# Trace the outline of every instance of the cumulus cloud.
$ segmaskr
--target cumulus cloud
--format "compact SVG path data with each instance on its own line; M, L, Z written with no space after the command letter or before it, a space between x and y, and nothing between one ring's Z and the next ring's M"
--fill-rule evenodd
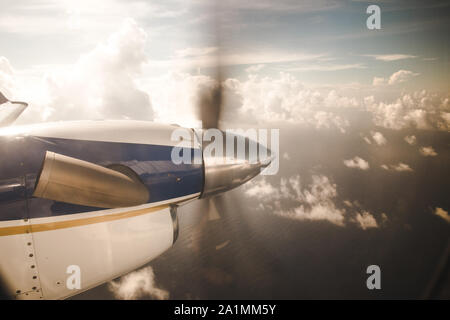
M417 73L407 70L400 70L398 71L393 73L389 78L379 77L374 77L372 83L374 86L391 85L395 85L406 81L412 78L421 74Z
M333 90L324 93L307 88L296 78L289 74L281 73L277 76L273 77L251 74L244 80L229 78L222 83L224 99L224 106L222 114L222 121L235 123L239 121L254 124L284 121L318 129L337 129L343 133L350 124L349 121L339 114L341 108L351 108L361 106L355 98L344 97ZM155 115L155 120L165 122L176 122L182 125L187 123L193 126L198 122L199 116L197 108L199 93L207 94L219 85L214 78L201 74L195 75L179 72L171 72L160 77L145 80L144 88L151 94L151 102Z
M363 159L357 156L356 155L353 159L345 160L343 161L344 165L350 168L356 168L362 170L368 170L369 168L369 163Z
M405 94L392 103L376 102L372 95L363 99L344 95L342 90L325 88L318 89L304 86L298 78L283 72L273 76L262 76L256 73L265 65L257 63L246 69L249 73L246 79L228 78L220 85L211 77L200 74L195 75L174 71L152 78L142 77L142 65L147 62L144 48L147 43L147 35L133 20L127 19L109 38L81 57L72 65L48 72L42 86L33 90L33 96L41 96L32 100L30 106L18 121L25 122L84 119L135 119L152 120L194 127L198 127L200 122L197 107L199 93L222 85L224 89L224 110L222 119L224 123L238 119L252 125L284 121L318 129L336 129L345 134L350 124L347 110L351 108L360 111L365 110L371 114L376 125L392 129L411 127L422 129L450 130L450 98L436 96L425 91ZM208 56L214 53L216 47L186 48L175 52L174 59L199 56ZM0 60L0 87L13 87L14 72L5 58ZM398 74L393 81L401 81L403 76Z
M391 75L388 81L388 85L392 85L404 82L409 79L415 76L418 76L419 74L420 73L415 73L411 71L407 70L399 70Z
M328 203L317 203L309 208L302 205L286 211L287 210L277 211L278 214L289 218L301 220L310 220L314 221L321 220L325 220L339 226L343 226L343 221L344 217L343 214L343 210L336 209L335 207L330 207Z
M380 145L385 145L387 142L386 138L384 137L382 133L378 132L371 132L372 138L377 144L377 145L382 146Z
M338 128L343 133L350 122L335 111L342 107L353 107L359 105L357 99L342 96L332 90L325 93L305 87L298 79L289 74L283 72L275 77L251 75L245 80L227 79L224 83L226 98L226 110L235 120L241 114L243 118L266 122L275 121L285 121L320 129Z
M434 147L428 146L430 147L424 147L420 148L420 153L424 156L429 156L431 157L436 156L438 155L433 148Z
M357 213L357 214L355 218L356 222L360 225L360 227L364 230L371 228L377 228L378 226L377 222L373 216L369 212L365 211L361 212L363 213Z
M401 163L388 165L385 164L381 165L381 168L388 170L402 172L412 172L413 170L410 166L404 163L400 162Z
M292 197L300 203L300 205L288 210L277 209L276 213L289 218L301 220L325 220L342 227L344 224L344 215L345 211L337 208L332 200L337 197L336 185L330 182L329 177L316 175L312 176L312 182L308 188L301 190L300 178L298 175L282 182L284 195L286 196Z
M273 196L277 194L278 190L271 184L266 181L266 179L263 179L258 181L258 183L253 184L251 188L247 189L245 192L246 195L253 197L257 197L259 198L269 196Z
M336 205L338 193L337 192L337 186L327 177L323 175L313 175L311 183L305 187L302 187L302 182L299 175L288 178L281 177L279 186L275 186L267 181L266 177L249 182L245 185L246 191L246 195L256 198L260 201L260 208L270 210L277 215L296 220L323 221L327 221L338 226L344 226L346 220L355 223L364 230L371 227L378 227L376 220L369 212L363 210L362 213L350 211L350 209L339 208L345 205L354 210L361 207L357 201L353 203L348 200L343 201L340 207Z
M417 140L415 136L413 135L409 136L405 136L404 140L410 145L415 145Z
M415 92L411 94L404 94L394 102L390 103L380 102L376 102L373 96L364 97L364 103L367 109L372 115L374 123L379 126L391 129L399 130L405 128L428 129L434 129L446 131L450 130L450 99L447 97L443 97L436 94L429 93L424 90L419 92Z
M386 82L385 78L381 77L374 77L372 83L375 86L380 86L385 84Z
M148 35L131 19L126 19L118 26L118 31L110 35L106 41L100 43L91 51L81 55L75 64L60 67L45 74L40 92L46 96L39 101L32 99L27 111L23 116L25 122L89 119L153 119L153 111L148 93L141 89L138 84L137 78L141 74L143 65L146 61L145 46Z
M15 98L11 96L14 91L14 87L16 86L14 75L14 71L12 66L9 61L6 57L0 56L0 92L1 92L6 96L11 99Z
M154 110L154 117L156 121L167 123L176 123L183 126L192 127L197 127L201 126L200 117L197 107L199 100L200 94L205 94L212 93L214 88L217 88L218 84L216 80L211 77L203 75L192 75L188 73L176 72L170 72L159 77L150 79L144 85L145 89L151 94L150 100Z
M23 123L29 122L77 119L144 119L195 127L200 125L197 107L200 92L211 91L219 85L213 78L200 74L194 75L177 71L168 72L158 77L142 78L142 65L147 61L144 51L147 37L144 31L132 20L126 20L116 32L90 52L81 56L75 64L46 74L43 86L33 91L33 96L43 96L31 102L30 107L19 120ZM372 95L363 99L348 96L335 89L316 89L304 86L297 78L287 73L282 72L275 76L262 76L250 73L246 79L227 79L221 84L224 89L224 110L222 117L223 122L245 119L246 125L284 121L318 129L336 129L345 134L350 123L347 110L352 109L369 111L376 125L392 129L408 128L450 130L450 103L448 98L430 94L425 91L408 94L404 94L393 103L377 102ZM215 50L213 46L205 48L188 48L177 51L174 55L185 56L208 54ZM11 67L2 59L1 64L0 86L11 87ZM254 67L261 68L257 63Z
M317 175L312 176L312 183L306 188L301 188L300 176L296 175L288 179L284 178L281 179L279 188L275 187L264 178L246 185L247 189L245 193L250 196L255 197L264 202L263 208L267 208L272 209L275 214L289 218L300 220L325 220L339 226L344 226L344 210L336 208L333 199L337 196L336 185L330 182L327 176ZM287 208L283 208L282 201L293 201L294 205Z
M0 56L0 91L2 98L0 109L0 127L10 125L22 114L27 107L25 105L7 102L8 98L11 101L16 100L23 101L22 97L16 95L18 85L15 76L15 72L11 65L9 61L6 57ZM6 98L7 100L2 99Z
M443 219L449 223L450 223L450 216L448 212L443 209L439 207L436 207L434 214L435 214Z
M372 141L373 140L377 145L381 146L386 144L387 143L387 139L385 138L381 132L373 131L370 132L371 135L372 140L371 139L368 137L362 134L360 134L360 135L367 144L372 144Z
M132 19L127 19L118 25L118 30L90 51L80 56L76 63L49 70L39 82L39 87L32 90L29 109L18 119L23 123L45 121L99 119L128 119L153 120L168 123L176 123L190 127L200 127L199 115L197 108L200 92L211 91L219 84L210 76L196 75L173 71L154 78L142 77L142 68L148 61L145 51L148 36ZM14 74L6 58L1 58L0 63L0 88L13 87ZM187 48L176 52L175 56L187 56L208 54L216 50L213 46L206 48ZM14 92L30 92L31 87L14 89ZM40 95L38 100L36 94Z
M169 298L169 292L163 289L156 287L155 282L155 278L153 270L151 267L146 267L130 273L122 277L118 280L112 281L108 284L108 288L114 295L118 299L131 300L148 297L153 299L164 300Z
M133 119L152 120L189 126L199 126L198 101L200 92L210 91L220 85L224 88L224 103L223 122L244 119L249 124L284 121L318 129L337 129L343 133L351 123L339 112L343 108L353 108L361 106L356 98L347 97L334 90L322 92L306 87L296 78L286 72L272 77L251 74L244 80L230 78L219 84L211 77L200 74L194 75L177 71L171 71L157 77L141 78L143 65L147 60L144 49L148 35L132 20L128 19L120 26L119 30L89 52L81 56L75 64L51 71L46 74L42 87L35 91L45 96L39 101L33 100L28 111L21 117L22 123L44 121L87 119ZM180 55L200 54L209 52L212 48L195 49L189 48L176 53Z
M413 169L408 165L404 163L399 163L399 164L391 166L395 171L404 172L404 171L408 172L409 171L413 171Z
M348 200L344 200L343 202L346 206L351 207L353 207L353 203L352 202Z
M323 101L325 106L329 108L357 108L360 106L360 102L355 98L348 97L338 93L336 90L332 89L325 96Z

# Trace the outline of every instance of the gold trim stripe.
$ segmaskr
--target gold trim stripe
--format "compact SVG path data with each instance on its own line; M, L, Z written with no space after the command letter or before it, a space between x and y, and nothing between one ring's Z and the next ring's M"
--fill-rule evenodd
M74 227L87 225L111 221L133 217L161 210L169 207L169 205L161 205L154 207L141 209L100 216L78 219L63 221L58 221L54 222L19 226L8 227L0 228L0 236L5 236L29 233L41 232Z

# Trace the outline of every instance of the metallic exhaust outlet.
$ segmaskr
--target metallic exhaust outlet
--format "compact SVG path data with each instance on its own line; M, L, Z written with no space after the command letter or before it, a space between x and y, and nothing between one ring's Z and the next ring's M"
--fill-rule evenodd
M43 163L42 167L37 179L33 196L58 201L87 206L106 208L113 208L134 206L144 204L149 201L149 192L145 185L141 182L136 174L127 174L126 170L115 170L85 161L55 153L47 151Z

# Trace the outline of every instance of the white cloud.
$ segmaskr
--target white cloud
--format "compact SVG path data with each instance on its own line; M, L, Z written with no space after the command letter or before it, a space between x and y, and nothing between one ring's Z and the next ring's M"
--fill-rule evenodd
M15 90L16 92L15 86L16 88L17 84L14 77L15 72L11 65L9 61L6 57L0 56L0 92L2 92L6 97L10 99L15 99L12 95Z
M32 86L21 86L20 91L13 82L16 76L5 63L6 59L2 59L3 70L0 74L0 86L14 89L5 89L29 96L30 106L19 119L19 123L74 119L134 119L153 120L189 126L199 126L197 107L199 91L210 90L218 85L211 77L178 72L167 72L154 78L142 77L142 67L148 60L145 54L147 35L133 20L128 19L120 25L119 30L89 52L83 55L72 65L60 67L47 73L43 81L27 81ZM241 119L252 124L284 121L318 129L337 129L344 134L350 125L349 118L343 114L346 108L358 108L362 106L373 115L374 124L384 127L398 129L411 126L423 129L437 128L441 130L450 130L450 104L448 98L439 98L425 92L405 94L394 103L375 102L374 97L367 97L363 100L342 94L339 90L306 87L294 76L282 72L274 76L265 76L249 73L245 80L227 79L223 82L225 102L223 117L224 123ZM181 59L214 56L215 47L187 48L174 52ZM291 59L308 60L321 58L325 55L285 54L268 53L262 57L283 61ZM260 68L260 64L254 64L254 68Z
M156 287L155 282L153 269L150 267L146 267L130 273L122 277L118 280L112 281L108 284L108 288L114 295L117 299L131 300L148 297L159 300L164 300L169 298L169 292L163 289Z
M334 206L330 206L330 203L318 203L310 207L307 207L302 205L289 210L277 211L278 214L289 218L301 220L313 220L311 221L325 220L339 226L343 226L344 215L344 211L336 208Z
M413 135L409 136L405 136L404 140L410 145L415 145L417 140L415 136Z
M47 121L86 119L133 119L152 120L189 126L199 126L197 105L200 91L210 90L219 84L209 76L188 74L179 72L167 72L160 76L152 78L141 78L143 65L147 60L144 50L147 38L146 34L132 19L127 19L107 41L99 44L90 52L81 56L75 64L58 68L47 73L40 85L25 88L31 97L29 108L19 120L21 123ZM250 74L247 80L228 79L224 82L225 110L223 114L223 120L234 120L238 114L244 119L255 122L286 121L319 129L336 128L342 132L350 125L348 121L333 110L342 107L354 107L360 105L356 99L343 96L332 90L327 93L322 93L304 87L299 80L286 73L280 73L279 77L261 77ZM177 56L207 55L215 51L214 46L205 48L189 48L178 51ZM295 55L295 59L309 59L309 56ZM3 80L3 85L9 81Z
M81 29L81 14L80 10L76 9L68 9L67 12L68 16L66 24L68 29L71 30L77 30Z
M447 97L443 97L436 94L432 94L422 89L422 91L409 94L406 93L392 103L376 102L373 96L364 97L364 103L368 111L372 113L373 121L376 125L391 129L399 130L405 128L430 129L434 129L446 131L450 130L450 99Z
M381 77L374 77L373 80L372 84L375 86L377 86L384 85L386 82L385 78Z
M245 194L251 197L256 197L260 199L270 196L274 197L277 194L278 190L273 186L269 183L266 181L265 176L256 183L252 184L252 186L245 191Z
M412 77L420 75L418 74L420 73L415 73L411 71L407 70L399 70L391 75L388 81L388 85L392 85L404 82Z
M337 90L332 89L325 95L324 93L324 98L323 103L325 107L330 108L357 108L360 106L360 102L355 98L349 97L344 96L336 91Z
M373 140L380 146L383 145L385 145L387 142L386 138L381 134L383 133L377 132L371 132Z
M327 177L322 175L316 175L312 176L312 183L307 188L301 189L300 175L296 175L288 179L282 178L280 182L280 187L276 188L272 185L263 177L246 185L246 194L250 196L255 197L264 202L263 208L267 207L277 214L288 218L300 220L325 220L339 226L344 226L344 216L345 210L336 208L333 199L337 196L336 185L331 183ZM282 201L290 201L294 201L294 206L287 209L283 208Z
M13 72L12 66L11 65L6 57L4 57L0 56L0 72L3 74L12 74Z
M297 220L326 221L338 226L344 226L346 221L354 223L365 230L365 229L378 226L375 217L365 210L361 209L361 205L356 201L343 200L341 207L345 205L348 209L336 207L336 204L338 195L337 190L337 186L327 177L323 175L313 175L311 184L303 188L299 175L288 178L281 178L279 186L275 186L267 181L266 177L259 178L244 185L246 195L258 199L260 209L267 209L276 214L284 217Z
M299 205L293 208L286 210L278 209L275 213L289 218L301 220L325 220L339 226L344 226L344 215L345 211L335 207L333 200L337 196L336 185L331 183L327 177L314 175L308 189L301 190L300 185L300 177L296 176L283 183L285 184L284 191L284 195L292 195L293 198L299 202Z
M141 67L147 59L144 50L147 37L146 33L131 19L126 19L120 25L118 31L110 35L107 41L100 43L91 51L81 56L74 65L67 66L46 74L41 88L41 94L45 95L39 102L32 96L30 106L21 118L22 122L36 122L43 121L100 119L104 118L113 119L131 119L153 120L153 112L149 95L139 87L137 79L141 72Z
M176 57L181 58L208 55L217 52L218 48L219 47L206 47L196 48L188 47L190 48L181 49L176 51L175 54Z
M266 66L263 64L256 64L258 65L253 65L245 69L246 72L249 73L255 73L263 69Z
M348 207L353 207L353 203L352 202L348 200L344 200L343 202L345 206L346 205Z
M420 153L424 156L431 156L431 157L439 155L435 152L435 150L430 146L428 147L424 147L420 148Z
M194 67L201 68L215 67L218 63L223 66L248 65L262 65L270 63L281 63L307 61L313 61L325 56L323 53L297 53L275 50L243 51L237 53L229 52L220 54L220 60L218 61L214 50L207 52L202 48L189 48L188 53L194 53L192 54L183 54L185 49L181 50L181 55L179 53L169 59L154 59L149 61L147 65L151 67L164 68L164 69L173 68L176 70L186 70Z
M199 96L201 92L212 92L213 88L217 87L217 83L212 77L201 75L191 75L186 73L176 72L170 72L159 77L150 79L145 82L143 86L150 95L151 103L155 113L154 120L165 123L176 123L182 126L193 127L198 127L202 124L199 119L200 115L197 108Z
M370 133L372 138L372 140L370 138L361 134L360 134L364 141L368 144L372 144L372 141L376 143L377 145L381 146L386 144L387 142L386 138L385 138L381 132L371 131Z
M378 226L377 222L373 216L368 212L366 211L361 212L363 213L357 213L357 214L355 218L356 221L363 230L365 230L371 228L377 228Z
M416 58L417 56L405 54L386 54L384 55L364 55L370 57L371 57L377 60L384 61L395 61L405 59Z
M228 115L228 119L235 121L239 116L259 122L272 122L285 121L319 129L336 128L343 132L350 122L335 112L340 107L352 107L359 104L356 100L344 97L331 90L324 94L305 87L298 79L287 73L280 73L278 77L250 75L247 80L227 79L224 84L225 90L225 111ZM227 114L223 115L227 120Z
M388 165L384 164L380 167L386 170L389 170L401 172L412 172L413 170L410 166L404 163L401 162L395 165Z
M450 223L450 216L448 212L443 209L439 207L436 207L434 214L435 214L443 219L449 223Z
M391 168L396 171L403 172L409 172L414 170L408 165L400 162L400 163L396 165L392 165Z
M363 159L357 156L352 159L342 161L345 165L346 166L350 168L356 168L362 170L368 170L369 168L369 163Z
M221 120L226 125L227 120L235 125L237 121L245 121L245 124L253 124L284 121L297 124L306 127L313 127L317 129L337 129L343 133L349 125L349 121L339 114L341 108L355 108L361 105L356 99L343 96L333 90L322 93L305 87L298 79L289 74L282 73L274 77L251 74L244 80L230 78L223 81L224 106ZM172 72L156 78L147 79L142 85L150 95L151 103L155 113L155 120L165 122L194 126L198 121L197 105L199 92L210 91L219 84L209 76L177 72Z
M374 77L372 82L373 86L380 86L388 84L389 85L393 85L401 83L406 81L413 77L417 76L420 74L407 70L399 70L391 75L388 79L381 77Z
M368 68L363 64L359 63L347 64L336 64L324 63L322 64L307 64L299 66L291 67L285 69L285 71L294 72L320 71L339 71L344 70L359 69L363 69Z
M283 159L288 160L292 159L291 158L289 154L290 153L284 152L283 155Z

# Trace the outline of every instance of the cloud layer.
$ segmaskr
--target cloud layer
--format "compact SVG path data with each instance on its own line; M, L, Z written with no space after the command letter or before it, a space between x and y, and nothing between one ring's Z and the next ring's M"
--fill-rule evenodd
M219 85L214 79L205 74L194 74L171 68L157 77L144 77L142 67L151 65L145 50L149 45L147 33L132 19L126 19L118 26L118 30L88 52L80 56L74 64L48 69L42 79L25 82L21 74L16 74L6 57L0 57L0 88L13 96L30 97L30 107L19 120L20 123L82 119L130 119L153 120L190 126L199 126L198 99L201 92L210 91ZM333 88L307 86L291 73L281 72L269 75L260 72L268 68L266 64L254 64L246 68L246 77L231 77L223 81L224 103L223 121L237 125L259 125L263 123L290 122L304 127L337 130L344 134L352 124L351 112L371 117L375 125L396 130L405 128L450 130L450 103L448 97L422 91L403 94L392 102L381 101L373 95L358 97L337 86ZM197 48L189 47L173 51L174 67L179 59L211 56L218 50L215 46ZM407 70L399 70L381 82L393 84L401 82L417 74ZM377 130L371 136L378 145L385 145L385 139ZM326 59L321 55L306 55L294 59Z
M23 116L22 122L27 122L90 119L126 119L131 118L153 120L153 111L148 93L140 89L136 79L140 74L147 58L144 49L147 37L146 33L131 19L126 19L119 26L118 31L110 35L106 41L100 43L91 51L80 56L75 64L63 66L47 72L39 84L33 84L38 88L26 87L16 88L16 95L26 95L27 91L39 92L38 98L34 94L31 98L29 110Z
M327 176L321 175L313 175L311 178L312 182L303 188L300 177L301 176L297 175L289 178L281 178L279 186L269 183L265 177L250 182L245 185L245 195L258 199L261 209L267 209L280 216L296 220L323 221L327 221L337 226L344 227L347 222L354 223L364 230L370 228L377 228L378 224L372 214L365 210L361 209L357 202L353 203L349 201L344 201L341 205L337 206L337 185L332 182Z
M411 94L406 93L392 103L376 102L374 96L369 96L364 99L367 110L373 115L373 123L379 126L391 129L399 130L405 128L426 129L430 130L434 129L439 130L446 131L450 130L450 101L448 97L443 97L423 91L415 92Z
M385 164L381 165L381 168L385 169L383 170L402 172L412 172L413 170L409 165L401 162L397 163L399 164L393 164L387 165Z
M352 159L346 160L343 161L344 165L350 168L356 168L362 170L368 170L369 168L370 167L368 162L361 158L356 156Z
M433 148L434 147L428 146L430 147L424 147L420 148L420 152L423 156L432 157L436 156L438 155Z

